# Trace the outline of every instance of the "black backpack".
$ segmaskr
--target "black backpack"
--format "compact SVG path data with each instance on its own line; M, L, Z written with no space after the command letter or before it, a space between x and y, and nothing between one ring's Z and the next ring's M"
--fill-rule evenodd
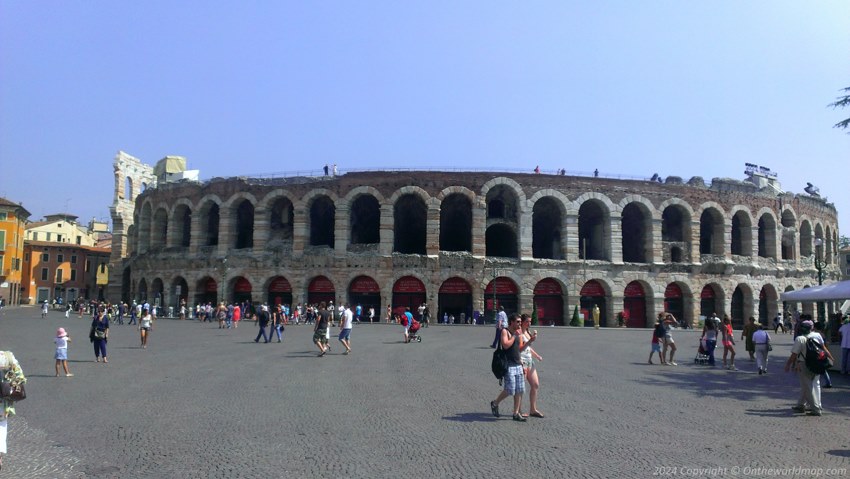
M500 340L496 349L493 353L491 364L491 368L494 375L499 381L501 386L502 381L507 372L508 368L507 353L502 348Z
M827 371L829 367L833 365L825 349L823 344L812 337L811 337L806 340L806 346L805 363L810 372L817 374L822 374Z

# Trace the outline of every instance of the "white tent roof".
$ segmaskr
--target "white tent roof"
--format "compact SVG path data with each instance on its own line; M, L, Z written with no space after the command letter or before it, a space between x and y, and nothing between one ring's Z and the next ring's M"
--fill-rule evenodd
M781 301L802 302L829 301L845 300L850 299L850 281L843 281L841 282L801 289L780 294Z

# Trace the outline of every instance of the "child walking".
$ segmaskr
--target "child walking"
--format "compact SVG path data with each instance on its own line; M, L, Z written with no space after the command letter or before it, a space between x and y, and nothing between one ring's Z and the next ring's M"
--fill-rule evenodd
M660 319L655 323L655 328L653 329L652 342L651 341L652 347L649 357L648 364L654 364L652 358L655 353L658 353L660 364L665 364L665 359L662 354L662 350L661 346L664 335L664 329Z
M60 364L63 366L66 377L70 377L74 376L69 370L67 358L67 353L68 343L72 340L62 327L58 328L55 340L56 347L55 358L56 359L55 366L55 376L58 377Z

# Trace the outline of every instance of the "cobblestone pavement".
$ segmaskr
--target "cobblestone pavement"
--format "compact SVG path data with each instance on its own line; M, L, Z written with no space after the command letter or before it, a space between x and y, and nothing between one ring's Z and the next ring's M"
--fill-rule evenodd
M219 330L215 324L163 319L157 322L147 350L140 349L136 327L113 325L109 343L109 364L95 363L87 336L89 320L53 312L44 320L35 308L5 308L0 316L0 348L14 351L28 377L26 400L18 404L18 415L9 420L9 449L0 476L42 478L182 477L369 477L568 477L739 476L743 477L816 476L800 469L795 475L782 468L801 467L840 476L850 471L850 405L848 377L834 374L835 389L824 390L825 415L820 418L795 415L790 409L797 396L797 377L781 372L790 347L790 336L775 336L769 375L759 377L748 358L739 359L737 373L692 364L699 333L679 330L674 336L682 351L678 367L647 366L651 331L541 328L536 348L542 356L540 407L547 417L517 424L506 414L496 420L487 406L500 390L490 371L492 327L439 326L423 329L423 343L402 344L400 326L356 324L352 337L353 354L345 357L335 338L329 356L317 358L310 326L289 326L283 343L254 344L254 323L243 322L237 330ZM52 339L58 326L68 329L73 339L69 355L73 378L54 377ZM504 401L502 411L510 410L510 400Z

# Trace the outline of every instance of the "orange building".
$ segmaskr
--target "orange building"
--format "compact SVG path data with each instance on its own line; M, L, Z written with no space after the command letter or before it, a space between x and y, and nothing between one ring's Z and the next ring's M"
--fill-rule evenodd
M25 226L30 213L20 205L0 197L0 297L6 304L11 305L19 304L22 296L21 290L24 248Z
M26 241L24 247L24 263L22 296L24 302L31 304L46 301L51 303L55 300L65 303L78 298L104 300L104 289L108 280L102 277L107 268L111 252L110 248L93 247L64 243L40 241Z

